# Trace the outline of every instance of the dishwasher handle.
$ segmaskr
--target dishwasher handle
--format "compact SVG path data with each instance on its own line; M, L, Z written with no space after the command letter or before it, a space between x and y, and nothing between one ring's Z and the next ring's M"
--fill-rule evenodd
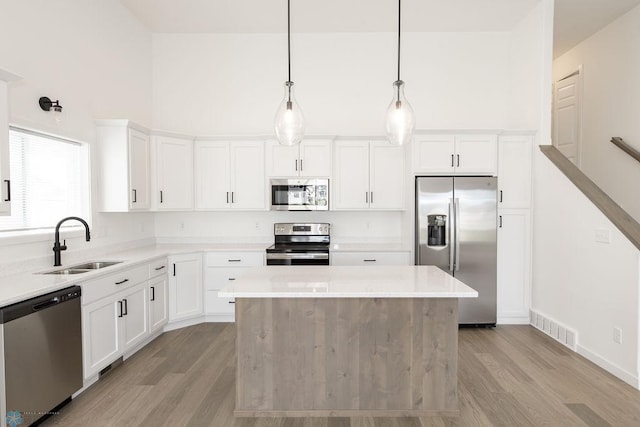
M34 312L39 311L58 304L61 302L60 297L55 297L45 301L41 302L33 305L32 308Z

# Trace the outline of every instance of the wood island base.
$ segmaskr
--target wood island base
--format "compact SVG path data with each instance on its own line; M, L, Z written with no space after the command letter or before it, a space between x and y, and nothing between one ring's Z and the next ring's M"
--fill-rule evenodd
M236 400L235 416L265 416L303 417L316 416L454 416L458 414L457 382L458 336L458 298L236 298L237 357Z

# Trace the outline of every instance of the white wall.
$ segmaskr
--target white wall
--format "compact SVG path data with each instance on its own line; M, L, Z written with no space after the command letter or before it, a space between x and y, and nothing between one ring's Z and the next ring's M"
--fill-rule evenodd
M583 67L582 158L581 169L613 199L638 221L640 221L640 199L637 195L637 184L640 180L640 163L609 142L612 137L619 136L640 151L640 127L637 122L640 115L640 24L640 6L635 8L554 61L554 82L575 71L581 63Z
M534 266L533 273L532 309L577 331L578 337L578 352L638 388L638 331L640 270L640 252L620 232L539 150L535 150L536 173L535 178ZM608 230L611 234L611 244L595 242L595 234L598 229ZM613 343L613 327L620 327L623 332L622 344Z
M146 125L151 122L151 34L116 0L31 0L27 1L2 1L0 17L0 67L22 76L23 80L11 86L9 93L11 123L91 143L95 140L94 118L128 118ZM98 214L93 210L93 241L87 244L80 238L68 241L69 251L63 254L63 261L73 259L73 254L107 245L120 245L126 240L144 239L153 236L153 215L114 215ZM53 233L45 238L13 239L0 238L0 268L12 262L49 257L52 265L52 251ZM63 123L57 124L51 120L51 114L42 111L37 104L40 95L58 99L63 107ZM93 193L98 188L93 181Z

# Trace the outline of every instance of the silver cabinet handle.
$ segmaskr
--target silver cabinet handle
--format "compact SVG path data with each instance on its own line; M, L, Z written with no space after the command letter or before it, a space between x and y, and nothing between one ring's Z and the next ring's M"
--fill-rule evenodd
M449 271L452 272L454 271L455 253L455 249L452 243L454 239L453 235L455 232L454 227L454 222L452 221L453 217L453 210L454 206L453 203L453 199L450 199L448 206L448 215L449 221L447 222L448 234L449 256Z
M459 271L460 257L460 234L458 229L460 221L460 212L459 198L456 198L454 202L456 232L455 233L455 271Z

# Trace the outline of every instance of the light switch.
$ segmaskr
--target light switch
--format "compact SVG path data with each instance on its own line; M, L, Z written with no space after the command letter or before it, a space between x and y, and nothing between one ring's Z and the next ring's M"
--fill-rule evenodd
M611 233L609 229L596 229L595 234L595 242L610 244L611 242Z

